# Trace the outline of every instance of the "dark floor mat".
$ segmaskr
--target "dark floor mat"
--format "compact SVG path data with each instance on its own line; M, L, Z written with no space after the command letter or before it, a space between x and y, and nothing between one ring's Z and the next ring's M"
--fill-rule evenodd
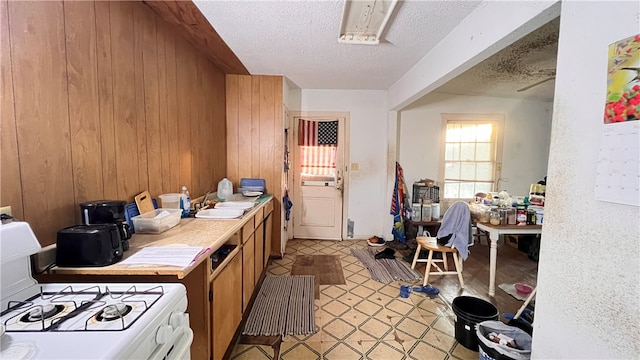
M297 255L296 260L292 266L291 275L311 275L315 276L315 299L319 299L319 285L344 285L346 284L339 255Z

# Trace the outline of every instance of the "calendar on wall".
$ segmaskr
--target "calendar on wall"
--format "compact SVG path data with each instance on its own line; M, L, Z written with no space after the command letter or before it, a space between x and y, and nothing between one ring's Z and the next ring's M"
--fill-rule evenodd
M609 46L608 53L607 97L605 106L603 131L597 165L595 192L596 200L631 205L640 206L640 34L613 43Z
M606 124L604 127L597 166L596 184L595 192L596 200L631 205L640 206L640 121L632 121L613 124Z

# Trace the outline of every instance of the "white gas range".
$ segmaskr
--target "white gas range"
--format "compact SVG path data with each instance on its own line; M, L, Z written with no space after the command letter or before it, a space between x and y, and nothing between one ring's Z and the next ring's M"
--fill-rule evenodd
M0 359L189 359L193 333L189 326L189 315L185 312L187 307L186 289L182 284L162 283L121 284L117 283L38 284L31 275L29 256L39 251L40 246L28 224L23 221L0 225L1 265Z

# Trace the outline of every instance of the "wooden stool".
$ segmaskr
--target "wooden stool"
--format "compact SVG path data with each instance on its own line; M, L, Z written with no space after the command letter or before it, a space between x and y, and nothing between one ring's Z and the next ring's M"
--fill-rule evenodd
M436 243L436 245L430 245L428 242L429 237L417 237L416 241L418 245L414 257L411 268L414 269L417 262L425 262L427 263L424 277L423 286L426 286L430 275L432 265L438 271L433 273L433 275L448 275L457 274L460 283L460 287L464 289L464 283L462 275L462 260L458 256L458 251L453 247L442 246ZM451 253L453 256L455 271L448 271L447 253ZM419 254L422 248L429 250L428 259L419 259ZM433 252L438 252L442 253L442 259L433 259ZM443 263L444 270L439 267L436 263Z

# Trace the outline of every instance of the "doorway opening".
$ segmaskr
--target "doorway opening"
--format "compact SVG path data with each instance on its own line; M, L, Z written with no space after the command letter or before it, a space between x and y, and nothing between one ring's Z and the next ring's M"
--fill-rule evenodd
M346 165L348 161L348 145L345 139L348 139L348 125L349 113L315 112L302 112L293 115L294 136L292 149L293 155L293 164L291 168L293 175L293 238L306 239L339 240L346 238L346 201L348 190L348 177Z

